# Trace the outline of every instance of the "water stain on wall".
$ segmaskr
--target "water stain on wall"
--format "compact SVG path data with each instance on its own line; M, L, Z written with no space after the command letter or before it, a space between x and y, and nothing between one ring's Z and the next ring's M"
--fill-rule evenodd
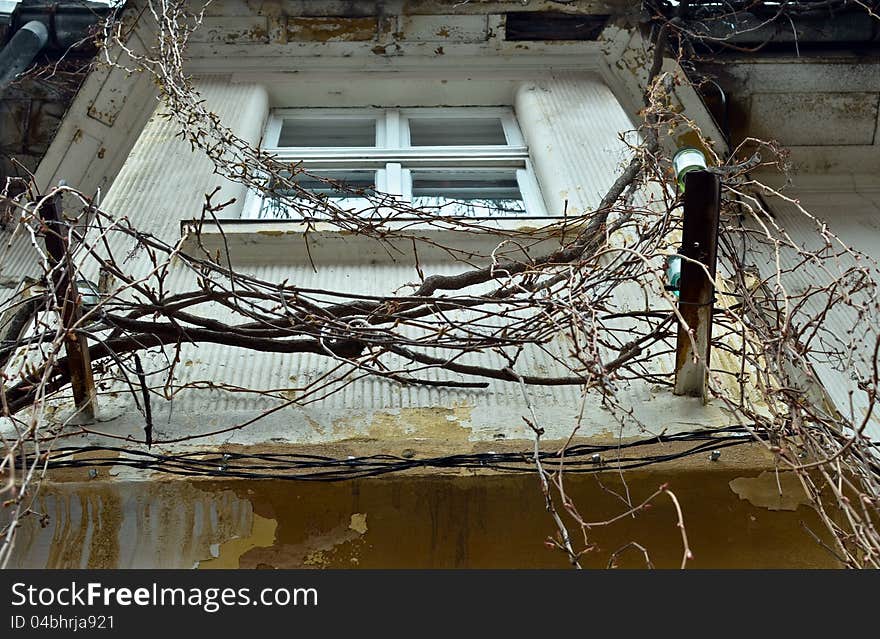
M34 518L28 521L19 538L12 567L115 567L368 568L566 568L566 557L544 543L555 532L534 474L382 478L340 482L240 481L89 482L47 485L38 506L50 516L49 526L42 530ZM790 508L802 500L785 478L783 501L772 501L776 477L738 478L735 470L678 472L629 472L624 485L617 474L567 476L566 491L586 521L602 521L626 511L625 496L638 503L667 481L681 503L696 568L786 568L835 567L835 561L803 528L827 538L816 514L808 507ZM605 567L614 551L634 540L646 547L656 567L677 567L683 550L672 501L661 495L647 511L605 527L590 528L588 536L595 549L583 557L586 567ZM617 563L622 567L645 567L641 553L623 552ZM571 517L566 518L576 539L582 538Z
M16 544L9 568L190 568L212 557L210 547L238 538L251 536L254 526L252 504L227 488L219 487L208 492L201 490L197 483L181 481L149 482L102 481L57 483L44 486L33 508L48 515L48 526L41 528L36 518L26 518L16 538Z

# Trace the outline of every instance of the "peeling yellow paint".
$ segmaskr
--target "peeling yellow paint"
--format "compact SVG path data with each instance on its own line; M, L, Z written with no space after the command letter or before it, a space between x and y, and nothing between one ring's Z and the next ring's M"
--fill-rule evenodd
M700 134L693 130L688 130L687 132L680 134L676 137L676 145L679 147L692 147L700 150L708 157L712 157L710 152L703 143Z
M260 566L278 568L308 567L325 568L337 563L339 550L346 549L356 552L357 542L361 541L367 529L365 513L356 513L351 516L350 523L337 525L328 530L320 531L299 543L282 543L269 547L253 548L242 558L241 567L246 568ZM349 560L357 558L352 554Z
M426 478L393 478L332 483L234 480L218 482L187 481L48 484L36 504L50 518L44 529L35 518L26 518L17 538L12 568L125 568L155 566L186 569L213 551L217 558L200 562L200 568L301 568L305 566L328 568L515 568L564 567L565 556L551 549L541 552L540 541L554 532L531 473L490 477ZM833 567L834 559L808 536L799 533L801 521L824 538L823 527L812 508L769 512L755 495L778 493L772 471L759 478L736 478L744 471L725 466L737 449L727 449L720 462L703 461L703 470L663 472L662 482L669 480L685 511L689 537L694 540L696 568L744 567ZM613 526L595 528L590 534L599 551L584 555L585 567L604 567L609 553L633 538L649 540L651 557L658 567L676 567L681 561L681 538L673 524L676 517L672 503L662 502L637 519L625 518ZM565 490L575 504L587 504L596 518L611 518L622 509L615 493L624 489L623 478L610 471L597 482L593 476L569 475ZM652 493L661 479L655 471L627 471L625 487L637 499ZM731 489L744 482L750 500L739 499ZM801 495L788 487L792 472L782 478L785 495ZM631 566L639 566L635 553Z
M363 536L367 531L367 513L355 513L351 515L351 522L349 528Z
M289 41L328 42L337 42L370 41L375 39L377 32L377 19L374 15L370 17L349 18L335 17L288 17L287 37Z
M794 511L801 505L809 504L810 500L796 474L792 472L775 472L765 471L756 477L751 478L745 477L737 478L729 482L730 489L742 499L748 501L753 505L775 511L781 510Z
M740 385L739 374L741 367L741 357L736 354L749 347L743 340L742 335L737 332L731 332L715 324L716 339L720 338L716 333L722 333L720 340L726 345L728 349L713 348L710 355L712 369L726 371L734 375L722 374L714 376L713 383L715 389L725 391L734 402L739 403L742 399L747 399L754 407L763 408L767 407L767 401L756 385L752 366L747 364L744 371L745 378ZM733 292L734 288L730 282L719 275L715 281L716 290L722 299L733 299L723 294ZM754 353L754 357L761 358L761 353ZM740 395L745 394L745 398Z
M256 26L248 32L249 38L254 41L268 41L269 35L267 30L262 27Z
M230 539L220 545L219 554L216 558L200 562L198 567L202 569L232 569L239 568L240 559L243 554L254 548L260 548L271 547L275 542L275 534L277 527L277 522L273 519L266 518L254 513L251 532L249 536Z
M321 568L326 568L329 564L329 560L326 556L325 551L321 550L317 550L310 553L304 558L302 562L304 566L309 566Z
M404 408L396 412L387 412L381 411L374 413L368 431L370 436L379 439L386 439L419 437L467 442L472 432L470 424L472 406L459 406L451 408L441 407L419 408Z
M331 428L334 435L350 436L356 432L357 425L363 423L366 417L364 413L352 411L345 417L332 420Z

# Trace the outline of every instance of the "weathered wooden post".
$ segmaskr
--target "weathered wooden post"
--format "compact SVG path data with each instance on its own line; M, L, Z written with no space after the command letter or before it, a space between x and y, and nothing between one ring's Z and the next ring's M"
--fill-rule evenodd
M61 219L60 194L47 199L40 208L40 216L46 228L45 243L52 270L52 281L56 297L56 302L60 310L62 326L65 332L64 341L76 411L76 421L85 422L94 420L96 408L96 393L88 346L85 338L76 335L73 330L80 318L79 298L68 248L66 226Z
M681 323L678 328L674 394L701 397L706 401L712 327L712 310L714 302L714 280L716 268L721 189L719 176L702 170L691 170L684 175L684 204L682 246L679 253L689 259L682 259L679 286L679 310L692 334Z

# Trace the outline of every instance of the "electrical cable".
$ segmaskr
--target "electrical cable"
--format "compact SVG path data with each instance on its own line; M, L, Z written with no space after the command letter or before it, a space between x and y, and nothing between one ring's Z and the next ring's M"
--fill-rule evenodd
M338 481L379 476L420 468L490 470L501 472L534 472L534 452L485 452L422 458L413 458L384 454L342 458L298 453L248 453L212 450L202 450L168 454L106 446L58 447L38 460L50 469L122 466L188 477L297 480L304 481ZM769 438L769 433L752 433L744 425L693 431L612 444L576 444L559 451L543 451L539 453L542 463L553 463L555 468L562 467L567 473L586 473L640 468ZM694 442L692 447L672 453L636 454L621 455L625 451L636 451L642 446ZM106 453L105 457L71 458L73 454L80 455L89 453Z

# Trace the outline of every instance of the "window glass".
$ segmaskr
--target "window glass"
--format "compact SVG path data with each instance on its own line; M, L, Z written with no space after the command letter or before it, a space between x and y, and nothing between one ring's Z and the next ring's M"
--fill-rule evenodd
M329 184L317 178L297 175L298 185L313 194L281 193L271 185L250 195L246 215L253 218L324 218L325 201L352 213L367 216L387 216L395 210L404 212L408 206L441 215L460 217L505 217L546 215L527 149L510 107L473 107L281 109L274 111L267 126L265 139L278 159L334 181Z
M441 214L455 216L468 216L521 215L527 212L514 171L499 172L481 171L464 172L412 171L412 203L414 207L435 209Z
M297 196L292 190L269 188L270 195L264 199L260 212L260 218L285 218L322 217L321 201L329 201L343 210L367 214L374 208L363 195L372 195L375 191L375 182L376 176L374 171L328 171L317 177L300 174L294 180L299 186L313 193L316 197L312 199Z
M507 145L501 118L437 117L410 117L409 121L411 146L466 146L489 145Z
M279 147L374 147L376 143L376 120L372 118L285 118L282 123L278 144Z

